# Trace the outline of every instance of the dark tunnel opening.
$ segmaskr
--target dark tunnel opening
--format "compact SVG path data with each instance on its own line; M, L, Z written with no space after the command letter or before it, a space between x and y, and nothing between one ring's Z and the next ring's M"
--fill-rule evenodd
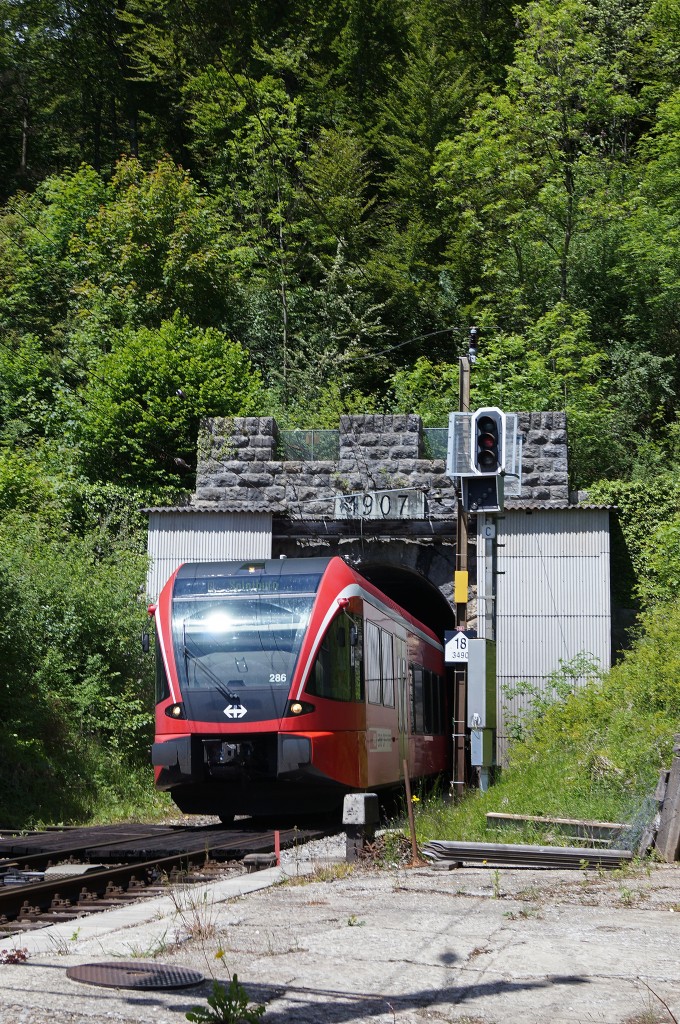
M363 576L409 612L432 629L443 642L445 631L455 629L455 616L454 611L438 588L417 571L406 567L374 562L362 562L357 568Z

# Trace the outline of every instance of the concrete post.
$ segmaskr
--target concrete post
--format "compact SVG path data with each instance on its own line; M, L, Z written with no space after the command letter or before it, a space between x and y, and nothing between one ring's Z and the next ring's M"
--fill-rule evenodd
M345 796L343 804L343 824L347 833L346 858L348 862L356 861L366 845L374 840L376 828L379 821L379 802L377 794L371 793L354 793Z

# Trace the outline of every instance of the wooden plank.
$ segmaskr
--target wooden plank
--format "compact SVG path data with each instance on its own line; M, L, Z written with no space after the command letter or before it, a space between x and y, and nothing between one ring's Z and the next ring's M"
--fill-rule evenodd
M655 847L660 856L667 862L671 863L680 859L680 734L676 734L675 738L674 755L669 774L666 788L666 792L660 814L660 821L655 843Z
M521 826L527 824L534 824L542 826L549 826L565 834L590 839L609 840L630 829L627 824L576 819L541 816L506 814L495 812L488 812L486 816L487 824L498 827L504 827Z
M665 798L668 781L670 773L669 769L662 769L659 778L656 789L653 795L653 799L662 804Z

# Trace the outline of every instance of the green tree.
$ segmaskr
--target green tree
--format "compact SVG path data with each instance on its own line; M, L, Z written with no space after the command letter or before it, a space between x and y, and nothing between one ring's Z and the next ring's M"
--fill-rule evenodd
M88 321L106 338L107 329L128 323L152 327L178 310L204 326L232 326L239 313L238 289L233 274L230 242L223 230L223 223L213 204L185 172L166 159L146 173L139 162L130 158L120 162L106 192L106 200L81 234L73 233L69 252L77 275L76 296L78 325Z
M139 779L151 736L152 681L149 666L142 661L139 639L146 612L138 594L146 571L146 557L122 543L104 557L100 551L97 532L71 538L39 513L5 511L0 518L0 605L4 625L0 646L0 711L3 717L0 747L0 812L5 820L20 826L51 820L83 820L100 805L104 789L109 795L108 804L125 797L133 777Z
M592 9L577 0L559 3L549 1L530 4L521 15L525 31L508 74L506 95L488 94L482 96L465 133L441 145L439 168L444 202L453 215L451 229L460 235L449 252L453 261L467 263L475 252L481 269L480 285L539 311L558 301L574 301L576 269L587 255L587 242L595 224L600 228L607 205L618 201L619 169L629 143L631 121L640 109L619 66L608 60Z
M459 398L459 376L458 367L451 364L435 364L425 357L419 357L412 368L397 370L390 379L389 405L394 411L415 413L421 416L425 426L448 427L448 418L450 413L458 408Z
M261 383L242 347L217 330L195 328L177 313L173 319L162 323L159 328L125 328L112 336L110 352L102 353L76 403L70 402L83 466L90 480L109 480L147 487L182 480L188 487L191 482L190 469L195 463L199 420L206 416L246 415L254 411Z

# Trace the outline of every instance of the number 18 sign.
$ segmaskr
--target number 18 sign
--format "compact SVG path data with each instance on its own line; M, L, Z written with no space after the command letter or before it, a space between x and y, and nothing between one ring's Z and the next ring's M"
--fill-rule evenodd
M469 640L467 635L460 630L455 632L451 631L445 631L445 663L467 662L469 659Z

